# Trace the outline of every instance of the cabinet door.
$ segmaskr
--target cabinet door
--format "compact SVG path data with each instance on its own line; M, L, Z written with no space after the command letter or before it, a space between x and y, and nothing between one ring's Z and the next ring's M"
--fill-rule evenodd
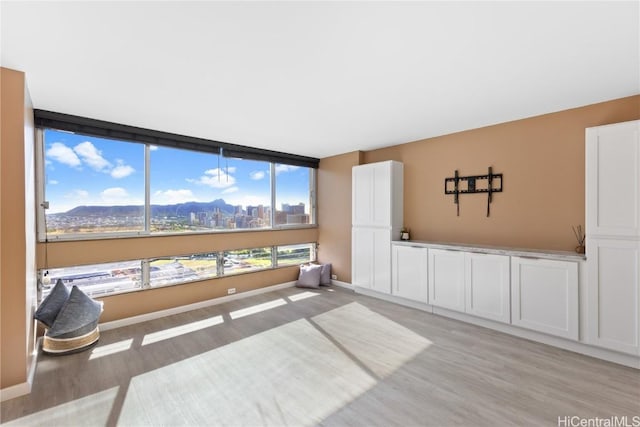
M352 228L352 285L371 289L373 281L373 259L374 237L371 230L363 228Z
M586 206L587 230L590 236L598 235L607 236L640 236L640 120L613 125L590 128L586 131L587 146L586 151Z
M578 264L574 262L541 259L513 256L511 262L512 324L549 334L577 340L579 332L578 313Z
M352 169L352 224L356 226L366 226L371 224L373 188L374 181L373 178L373 168L367 165L357 166Z
M428 303L428 278L427 274L428 258L428 249L419 247L412 247L397 245L392 245L392 294L396 296L413 300L424 303Z
M373 275L372 290L388 294L391 294L391 231L388 229L371 229L373 241Z
M373 174L372 208L371 215L371 225L376 226L387 227L391 226L391 175L391 162L382 162L371 165Z
M428 280L429 303L436 306L459 311L465 311L464 292L464 252L452 250L429 249Z
M510 307L510 261L509 256L478 253L465 253L465 311L470 314L489 319L506 323L510 323L511 318Z
M599 239L590 239L587 243L587 255L588 259L587 270L588 279L587 284L587 308L588 312L587 333L587 338L590 344L596 345L627 353L636 354L640 353L640 322L639 318L640 300L640 277L639 273L640 255L640 242L634 241Z

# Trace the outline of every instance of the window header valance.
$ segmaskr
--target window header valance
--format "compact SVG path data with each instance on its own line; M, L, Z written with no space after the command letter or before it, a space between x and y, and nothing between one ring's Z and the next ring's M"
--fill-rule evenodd
M85 134L98 137L123 140L211 153L220 154L226 157L232 157L314 168L318 168L319 159L315 158L256 148L223 142L158 131L83 117L36 109L34 110L35 126L42 128L48 128Z

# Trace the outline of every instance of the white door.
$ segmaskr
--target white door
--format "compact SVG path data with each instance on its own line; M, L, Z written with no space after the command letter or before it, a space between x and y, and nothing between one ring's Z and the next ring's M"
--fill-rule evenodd
M413 247L398 245L392 245L392 294L396 296L413 300L426 304L428 301L427 297L428 293L428 278L427 274L428 260L428 252L427 248L419 247Z
M600 127L588 128L586 132L587 145L586 150L586 206L587 230L590 236L640 236L640 121L635 121Z
M509 256L479 253L467 253L465 255L465 311L470 314L489 319L506 323L510 323L511 318L510 307L510 261Z
M371 225L371 218L373 206L372 204L373 190L373 167L366 165L353 167L352 172L352 225L357 226L366 226Z
M452 250L428 249L429 256L428 271L429 280L428 281L429 303L433 305L453 310L461 311L465 311L464 292L464 252Z
M372 290L383 293L391 294L391 229L372 229L373 241L373 275Z
M352 228L352 285L371 289L373 281L373 258L374 236L373 232L369 229L365 228Z
M636 354L640 353L640 321L639 317L640 301L640 277L639 273L640 255L640 242L634 241L599 239L589 239L587 243L587 251L588 262L587 271L588 279L587 284L588 294L587 298L588 316L588 342L592 344L627 353Z
M511 262L512 324L545 333L571 339L577 340L579 336L578 299L578 262L573 262L513 256Z

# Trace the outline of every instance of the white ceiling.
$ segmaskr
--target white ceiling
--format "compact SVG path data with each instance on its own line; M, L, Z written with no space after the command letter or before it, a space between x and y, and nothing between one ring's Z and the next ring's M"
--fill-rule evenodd
M355 150L366 150L537 115L640 93L640 2L263 2L57 2L1 2L1 66L25 71L34 107L153 129L316 157L323 157Z

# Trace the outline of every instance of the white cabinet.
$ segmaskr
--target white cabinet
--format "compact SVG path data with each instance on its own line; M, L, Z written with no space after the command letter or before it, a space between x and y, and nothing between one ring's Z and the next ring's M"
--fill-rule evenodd
M352 232L352 285L367 288L375 291L389 294L391 290L391 232L387 229L379 229L359 227L353 227Z
M367 227L391 227L399 232L403 219L403 163L392 161L386 161L357 166L352 169L352 225Z
M481 253L467 252L465 256L465 311L469 314L505 323L510 323L511 318L510 303L510 256Z
M428 265L428 248L393 245L392 250L392 294L404 298L424 303L428 301L427 297L428 281L427 273Z
M627 240L613 239L588 239L587 244L588 303L587 339L589 343L625 353L640 354L640 277L639 273L640 257L640 242Z
M511 294L512 324L545 333L571 339L577 340L579 336L578 291L578 264L573 262L514 256L511 260Z
M465 311L464 284L465 255L464 252L453 250L429 249L428 253L428 300L431 305L459 311Z
M357 166L352 169L352 282L354 286L388 294L391 292L391 241L394 236L398 237L402 225L403 205L403 164L393 161L388 161Z
M586 229L591 236L640 236L640 139L640 120L612 125L590 128L586 130Z

